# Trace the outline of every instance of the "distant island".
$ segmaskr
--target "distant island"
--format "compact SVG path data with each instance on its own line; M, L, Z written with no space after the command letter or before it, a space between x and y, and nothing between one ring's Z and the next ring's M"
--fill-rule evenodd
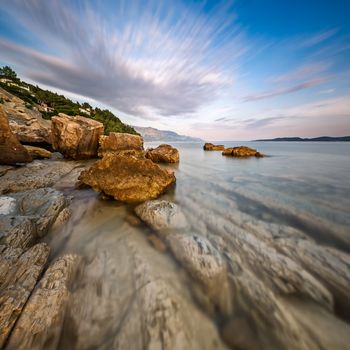
M177 141L183 141L200 142L204 141L199 138L192 137L183 135L180 135L175 132L167 130L160 130L155 128L149 127L143 127L133 126L133 127L138 133L142 135L145 141L164 141L168 142Z
M269 141L280 142L286 141L309 142L350 142L350 136L336 137L324 136L320 136L322 137L310 138L290 137L285 137L270 139L264 139L252 140L254 141L265 142Z

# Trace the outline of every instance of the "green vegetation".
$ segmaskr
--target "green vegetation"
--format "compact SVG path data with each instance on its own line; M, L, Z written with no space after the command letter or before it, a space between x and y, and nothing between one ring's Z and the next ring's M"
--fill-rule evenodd
M4 104L4 100L1 96L0 99L0 104Z
M0 87L26 102L26 107L31 109L35 106L47 106L49 110L41 112L44 119L51 119L51 117L60 113L64 113L71 116L80 115L99 121L104 124L106 135L110 132L120 132L125 133L138 134L132 127L121 122L121 120L108 110L102 110L98 108L94 108L89 104L85 102L82 104L72 101L64 96L38 87L24 82L17 78L17 74L8 66L0 68L0 77L11 78L14 84L10 85L0 82ZM81 109L85 110L89 113L79 110Z

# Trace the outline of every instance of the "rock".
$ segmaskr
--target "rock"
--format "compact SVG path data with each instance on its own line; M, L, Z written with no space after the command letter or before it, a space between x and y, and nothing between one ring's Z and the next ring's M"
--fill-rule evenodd
M174 184L176 180L173 173L162 169L151 161L147 159L138 159L132 156L127 156L109 153L100 160L93 164L91 168L82 172L79 178L84 184L91 186L94 190L103 192L107 195L113 196L117 200L124 202L139 202L156 198Z
M154 234L152 234L147 237L147 238L151 245L157 250L163 253L167 250L167 248L165 244L159 237Z
M239 157L249 157L254 156L258 158L263 157L263 155L259 152L254 149L248 147L242 146L238 146L240 147L236 147L224 149L224 152L223 150L222 155L228 156Z
M13 327L33 289L44 267L49 255L49 248L45 243L41 243L34 246L25 252L9 247L2 248L0 255L0 269L1 271L0 280L0 347L3 347Z
M211 143L205 143L203 147L204 150L209 151L221 151L225 149L224 145L215 145Z
M7 118L5 113L3 107L0 106L0 164L13 165L19 163L24 163L31 162L32 158L28 152L20 143L17 139L15 135L11 132Z
M35 159L51 158L52 157L52 153L46 149L34 146L24 145L24 146L32 158Z
M24 101L16 97L4 90L0 88L0 97L4 98L5 102L3 106L8 118L11 131L16 135L18 140L23 143L44 143L51 144L51 121L43 119L41 113L34 109L27 109Z
M79 159L84 159L97 157L98 142L101 135L103 135L104 129L103 124L92 119L80 116L73 117L60 113L58 116L52 117L52 144L53 148L63 154L66 158Z
M146 157L156 163L175 163L179 162L179 153L177 149L172 147L171 145L163 144L154 149L151 148L146 151Z
M206 238L195 234L188 235L184 234L170 234L166 239L169 246L174 255L179 262L200 285L204 288L207 295L212 298L216 299L218 294L224 290L227 279L227 271L225 261L219 253Z
M172 232L183 231L189 229L189 225L184 215L179 206L174 203L169 202L164 200L151 200L153 201L148 201L139 205L134 209L139 218L145 222L153 229L158 232L161 236L165 236Z
M35 161L25 166L7 171L1 178L0 185L0 193L6 193L26 191L26 190L53 186L55 184L60 180L68 176L76 170L79 170L70 182L77 182L80 173L82 169L81 167L86 165L77 162L57 160L35 160Z
M24 349L38 349L57 348L63 324L66 308L70 295L70 288L81 260L77 255L64 255L56 260L47 270L27 302L10 336L6 349Z
M0 243L7 246L8 245L15 248L28 248L40 237L44 236L55 221L58 216L68 203L63 194L51 188L44 188L12 194L8 196L0 196L0 203L2 211L0 215Z
M129 150L137 151L143 151L143 138L140 136L126 133L122 133L110 132L108 136L104 135L100 136L99 141L98 157L103 157L104 154L110 152L117 152ZM139 152L140 155L143 152Z
M14 166L2 165L0 165L0 176L1 176L5 175L8 171L14 169Z

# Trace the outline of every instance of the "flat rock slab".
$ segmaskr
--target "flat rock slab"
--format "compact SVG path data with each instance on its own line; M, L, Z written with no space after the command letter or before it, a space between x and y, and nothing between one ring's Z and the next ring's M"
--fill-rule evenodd
M0 280L1 284L0 291L0 348L2 348L31 293L40 275L43 270L49 255L49 248L45 243L41 243L34 246L25 252L19 248L3 247L0 251L0 261L1 273Z
M47 270L30 297L23 310L12 332L6 348L7 349L25 350L30 349L56 349L58 344L64 319L66 308L70 295L70 288L81 261L80 256L67 254L57 259Z

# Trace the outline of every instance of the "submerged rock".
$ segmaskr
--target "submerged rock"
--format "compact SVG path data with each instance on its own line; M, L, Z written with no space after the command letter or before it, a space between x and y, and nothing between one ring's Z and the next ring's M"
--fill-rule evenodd
M238 146L240 147L236 147L224 149L224 152L223 150L222 155L235 157L239 157L241 158L254 156L258 158L263 157L263 156L261 153L254 149L244 146Z
M159 145L156 149L151 148L146 151L146 157L156 163L175 163L179 162L179 151L175 148L170 145L165 144L161 144L163 145Z
M0 164L13 165L19 163L24 163L31 162L32 158L24 146L22 146L16 137L11 131L9 125L7 117L4 111L2 106L0 106Z
M100 136L99 141L98 157L103 157L107 153L111 152L132 151L137 151L136 153L143 156L143 138L140 136L126 133L122 133L110 132L108 136L104 135Z
M49 151L43 148L34 146L24 145L24 146L33 159L41 159L50 158L52 157L52 153Z
M45 243L41 243L34 246L25 252L21 249L1 246L0 251L0 338L0 347L3 347L14 325L30 295L40 275L43 270L49 254L49 248Z
M110 153L105 155L102 159L93 164L91 168L82 172L79 178L84 184L91 186L94 190L103 192L107 195L112 196L117 200L124 202L139 202L156 198L174 184L176 180L173 172L162 169L151 161L147 159L138 159L132 156L127 156Z
M73 117L60 113L58 116L52 117L52 142L53 148L63 154L66 158L79 159L83 159L97 157L98 142L101 135L103 135L104 127L102 123L86 117L78 116Z
M211 143L205 143L203 147L204 150L209 151L223 151L225 149L224 145L215 145Z
M174 203L169 202L164 200L151 200L153 201L148 201L139 205L134 209L139 218L145 222L162 236L165 236L171 232L186 230L190 227L184 215L179 206Z
M47 270L30 297L17 321L7 345L6 349L24 349L36 349L40 350L49 348L53 349L57 348L63 324L66 308L70 295L70 288L81 260L77 255L64 255L56 260Z

